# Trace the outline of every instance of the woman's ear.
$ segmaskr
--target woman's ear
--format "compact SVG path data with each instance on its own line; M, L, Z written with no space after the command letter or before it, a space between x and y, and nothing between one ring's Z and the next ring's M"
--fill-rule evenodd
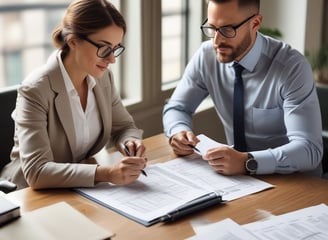
M77 42L79 39L75 36L72 34L68 36L67 37L66 42L70 49L74 49L76 46Z

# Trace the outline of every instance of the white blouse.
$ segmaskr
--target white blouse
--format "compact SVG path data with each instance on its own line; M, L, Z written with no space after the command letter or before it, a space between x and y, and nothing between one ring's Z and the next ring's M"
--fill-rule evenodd
M75 155L80 161L83 160L90 149L95 143L98 138L101 131L101 122L96 100L94 94L93 89L96 84L95 80L92 76L88 75L87 79L88 91L87 104L84 112L77 92L65 68L61 58L61 51L58 51L57 57L59 64L64 80L70 103L71 107L75 131L76 140L76 144Z

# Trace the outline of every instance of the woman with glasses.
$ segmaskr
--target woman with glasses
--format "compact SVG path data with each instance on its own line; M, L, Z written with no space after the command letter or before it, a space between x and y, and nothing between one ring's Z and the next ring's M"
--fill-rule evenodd
M207 96L211 97L223 125L228 145L210 149L203 157L217 172L225 175L254 174L289 173L301 171L311 173L320 176L321 172L322 144L320 110L311 68L305 57L286 43L263 35L259 31L263 17L259 14L260 0L208 0L207 18L201 26L202 34L211 39L202 44L189 63L182 78L169 101L165 106L163 112L163 123L165 132L175 153L179 155L187 155L193 153L193 147L199 142L192 129L192 116L199 105Z
M15 145L12 151L12 160L2 172L2 176L16 183L19 188L30 186L35 189L69 187L91 187L100 182L108 182L119 185L130 183L138 178L146 164L145 148L142 142L142 130L137 129L132 118L123 105L119 95L114 85L113 76L108 68L124 50L122 40L126 30L126 26L124 18L114 6L105 0L75 0L69 6L60 25L53 31L53 41L58 50L51 56L45 65L28 76L23 82L18 91L17 105L13 115L16 124L15 139ZM112 140L125 156L115 165L109 167L96 164L92 157Z

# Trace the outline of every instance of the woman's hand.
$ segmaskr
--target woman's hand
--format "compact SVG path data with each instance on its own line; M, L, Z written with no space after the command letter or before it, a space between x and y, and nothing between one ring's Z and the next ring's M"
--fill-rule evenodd
M129 156L145 157L145 153L146 149L142 141L143 140L136 139L134 140L130 140L126 141L122 147L127 149L121 149L121 151L124 155Z
M106 166L99 166L97 167L95 180L97 182L110 182L114 184L121 185L129 184L130 183L134 181L138 178L140 174L142 169L144 169L147 163L147 158L145 157L124 157L121 161L113 166L110 167Z

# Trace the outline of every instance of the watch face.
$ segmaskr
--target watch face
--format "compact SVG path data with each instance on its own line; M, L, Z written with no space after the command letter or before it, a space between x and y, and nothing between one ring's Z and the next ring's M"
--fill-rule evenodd
M247 170L253 172L257 170L258 164L256 160L254 159L249 159L248 161L247 159L246 166Z

